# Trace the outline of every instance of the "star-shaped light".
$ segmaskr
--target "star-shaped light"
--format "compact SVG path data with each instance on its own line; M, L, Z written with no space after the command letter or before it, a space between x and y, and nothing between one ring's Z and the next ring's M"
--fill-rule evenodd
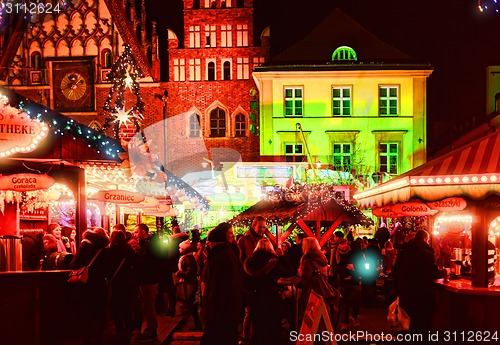
M120 109L117 109L114 122L119 122L119 126L121 126L123 123L128 129L127 122L128 122L132 123L131 118L130 111L132 110L127 111L126 112L124 108Z
M131 76L130 75L129 71L127 69L125 76L125 81L124 79L125 85L126 88L127 86L132 93L132 88L133 80Z

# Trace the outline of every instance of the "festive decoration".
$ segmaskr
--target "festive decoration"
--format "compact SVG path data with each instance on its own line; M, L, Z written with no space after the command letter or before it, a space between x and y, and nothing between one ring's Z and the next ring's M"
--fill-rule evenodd
M113 123L114 138L119 139L119 129L121 125L131 122L135 125L137 133L140 131L140 123L144 118L142 114L144 113L144 103L140 94L137 79L143 76L143 74L132 54L132 50L128 44L124 44L124 51L113 65L108 78L113 84L109 92L103 108L104 112L107 117L103 127L103 131L107 130ZM125 112L125 90L128 89L131 93L135 95L135 104L131 107L129 111Z
M109 156L109 158L117 158L119 152L123 151L119 142L112 139L72 119L54 111L42 105L20 96L5 89L1 89L2 93L9 96L2 95L2 100L8 100L13 107L17 106L17 112L25 112L33 121L37 121L46 125L52 131L54 135L70 135L74 140L78 137L85 139L89 147L93 148L99 155L102 152Z
M478 0L478 8L481 12L490 11L494 11L495 13L499 13L500 11L500 6L499 2L500 0Z

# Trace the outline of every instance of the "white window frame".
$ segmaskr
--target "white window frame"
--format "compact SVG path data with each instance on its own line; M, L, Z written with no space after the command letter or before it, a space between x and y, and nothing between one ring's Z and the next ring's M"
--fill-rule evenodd
M400 164L400 142L389 141L383 142L379 142L379 153L379 157L378 161L379 167L379 172L385 172L391 175L398 175L400 170L399 166ZM396 161L395 166L396 170L395 172L391 172L391 165L395 165L393 164L391 163L391 157L396 157ZM390 151L391 145L396 145L396 153ZM386 163L382 165L382 157L386 157ZM382 145L386 145L386 150L384 153L382 150ZM382 167L385 166L385 168Z
M211 47L213 48L217 46L216 37L216 26L214 25L205 25L205 47ZM209 41L207 45L207 40Z
M285 86L283 92L283 97L284 115L287 117L299 117L303 116L304 112L304 90L303 86ZM292 90L292 96L288 97L287 94L287 90ZM287 104L288 100L292 102L292 106L288 108ZM297 89L301 91L301 96L296 96ZM287 114L287 109L292 108L292 114ZM301 106L300 107L296 105L297 100L301 102ZM299 115L296 110L300 108L301 110Z
M304 156L304 145L301 143L287 143L285 142L283 146L283 151L285 156ZM287 153L287 147L291 147L292 149L292 153ZM300 148L300 152L296 152L296 151L299 146Z
M350 142L335 142L333 144L332 151L333 163L335 170L342 168L342 171L350 171L352 167L353 159L353 144ZM340 158L341 164L336 164L336 158ZM340 152L335 152L336 145L340 148ZM345 161L348 157L349 165L345 164ZM349 170L344 169L348 166ZM348 147L348 150L345 148Z
M188 129L189 138L197 138L201 137L201 132L200 119L201 119L200 115L195 112L189 116L189 131Z
M237 78L238 80L249 79L249 58L247 57L238 57L237 60Z
M379 85L379 116L398 116L399 114L399 85ZM396 96L391 96L391 91L396 90ZM387 95L382 96L382 91L385 90ZM383 113L382 110L384 108L386 109L386 113ZM396 104L395 106L391 105L394 101ZM387 105L382 106L383 102Z
M332 116L352 116L352 86L332 86ZM346 113L344 105L345 101L349 103L349 108ZM339 90L341 95L337 96L334 95L335 90ZM337 115L335 112L336 109L339 109L339 113ZM346 96L345 93L347 91L349 92L349 96ZM338 101L339 106L334 105Z
M186 71L185 60L186 59L183 58L179 59L174 59L174 81L185 81L186 79Z
M237 39L236 46L238 47L244 47L248 46L248 25L246 24L236 25L236 28Z
M232 47L232 26L230 25L221 25L221 47Z
M247 122L247 118L244 113L239 113L235 115L234 119L234 123L235 133L234 132L235 137L246 137L247 135L247 131L248 127ZM237 122L238 115L243 117L243 122ZM240 134L242 133L243 135L238 135L238 131ZM241 128L241 125L243 125L243 128Z
M232 68L232 60L230 59L222 59L221 62L221 80L232 80L233 73ZM230 67L229 68L229 79L224 79L224 64L227 62L229 62Z
M189 26L189 47L192 48L200 48L201 46L201 30L199 25L195 25L197 26Z
M201 81L201 59L190 59L189 62L189 80L192 81Z

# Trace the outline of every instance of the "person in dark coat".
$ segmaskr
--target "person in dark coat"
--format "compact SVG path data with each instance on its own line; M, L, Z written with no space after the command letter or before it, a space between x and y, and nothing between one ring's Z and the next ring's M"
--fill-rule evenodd
M91 230L86 230L82 235L83 239L76 252L75 256L71 262L70 267L73 271L89 265L92 260L96 258L89 268L88 282L84 284L79 284L74 286L75 290L74 295L78 296L79 312L83 343L87 345L95 345L102 344L102 340L105 324L105 308L107 295L105 279L107 275L107 252L105 247L109 244L109 239L102 234Z
M43 233L30 232L23 235L22 246L22 267L23 271L32 270L36 270L40 269L40 263L44 256L43 253Z
M386 242L390 239L391 235L385 223L381 223L380 227L377 230L374 235L374 238L377 240L379 249L383 249Z
M286 265L282 263L276 254L271 243L268 239L260 239L253 254L244 262L244 270L250 278L250 285L255 294L255 298L252 305L252 328L253 332L251 344L260 345L276 345L284 343L280 336L280 297L277 282L280 277L289 276Z
M205 328L201 341L201 345L236 345L238 342L238 326L242 309L243 272L243 268L239 259L232 249L229 243L229 239L233 231L230 224L226 223L222 223L217 226L209 233L207 238L209 250L207 266L204 297L202 301L202 318L204 322Z
M134 326L134 312L136 308L138 293L138 286L135 269L135 254L132 248L126 241L125 233L116 229L111 235L108 253L108 265L109 263L108 277L111 288L111 308L117 339L125 343L130 342L131 337Z
M434 295L434 281L440 277L440 273L434 259L434 251L429 245L430 236L425 230L418 230L414 239L410 240L403 248L398 256L393 270L396 292L400 300L400 305L408 314L410 318L410 331L415 332L423 332L431 329L433 311L435 306Z

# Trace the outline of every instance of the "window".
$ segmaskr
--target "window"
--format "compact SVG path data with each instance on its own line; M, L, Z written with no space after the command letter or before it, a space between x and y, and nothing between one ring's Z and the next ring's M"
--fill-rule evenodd
M348 61L357 60L357 55L355 51L351 48L347 46L341 46L334 51L332 55L332 61L337 60L346 60Z
M384 115L398 115L398 86L379 86L379 115L383 116Z
M232 26L230 25L222 25L221 28L221 47L232 47Z
M231 80L231 65L230 61L224 61L223 64L223 80Z
M200 26L189 26L189 47L192 48L200 48Z
M214 25L206 25L205 28L205 33L206 41L205 43L206 47L216 47L216 26Z
M225 111L220 108L216 108L210 112L210 137L225 137L226 131L226 115Z
M334 87L332 90L332 102L333 100L332 107L334 116L351 116L351 87Z
M284 103L285 101L285 116L303 116L303 90L300 86L299 88L285 88L284 92L285 96Z
M285 155L303 155L303 145L300 143L295 143L291 144L289 143L285 143Z
M186 80L185 71L185 59L174 59L174 81L184 81Z
M237 79L249 79L249 59L247 58L237 58Z
M399 152L398 143L393 143L387 142L389 143L379 143L379 172L385 172L390 174L397 175L398 174Z
M200 137L200 116L195 113L193 114L191 114L189 120L189 137L193 138L198 137Z
M31 54L31 67L35 69L40 69L41 67L41 53L37 51Z
M253 68L258 67L256 66L260 66L265 63L265 58L263 57L254 57L253 60Z
M201 79L201 60L199 59L190 59L190 67L189 65L190 70L189 73L190 73L189 77L191 81L200 81Z
M237 25L236 32L237 30L237 46L240 47L244 46L248 46L248 25L244 24L246 25Z
M213 62L208 62L207 69L207 80L212 81L216 80L215 79L215 63Z
M333 163L335 170L344 171L350 172L352 167L352 143L333 143Z
M235 118L235 137L245 137L246 135L246 119L245 115L241 114L237 114Z

